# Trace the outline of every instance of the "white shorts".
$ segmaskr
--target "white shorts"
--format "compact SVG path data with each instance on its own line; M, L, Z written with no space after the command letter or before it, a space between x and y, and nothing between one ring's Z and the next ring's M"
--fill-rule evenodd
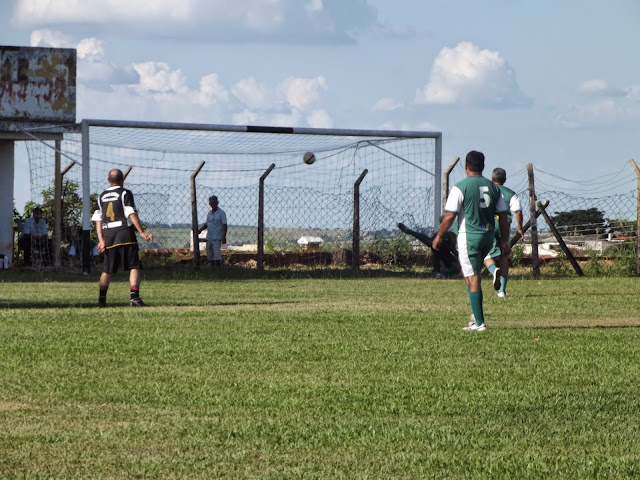
M208 261L217 261L222 260L222 255L221 250L222 240L207 240L206 246L207 256Z

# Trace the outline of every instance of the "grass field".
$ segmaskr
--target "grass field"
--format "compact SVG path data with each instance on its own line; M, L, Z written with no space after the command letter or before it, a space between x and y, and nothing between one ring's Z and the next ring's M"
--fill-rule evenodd
M127 306L128 290L122 275L110 287L108 309L96 309L97 275L87 277L4 272L0 277L0 478L503 478L636 478L640 476L640 301L637 278L511 279L509 299L497 299L484 281L488 331L481 333L462 332L470 313L462 280L439 281L416 274L281 273L249 274L231 270L219 275L181 271L147 271L141 294L150 307L138 310Z

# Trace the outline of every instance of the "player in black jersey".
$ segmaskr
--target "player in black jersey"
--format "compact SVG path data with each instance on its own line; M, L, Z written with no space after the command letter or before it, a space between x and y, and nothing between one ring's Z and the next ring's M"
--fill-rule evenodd
M97 208L93 215L92 220L96 222L97 233L99 241L98 250L105 253L99 289L99 306L106 307L106 297L112 274L117 272L120 268L130 272L130 306L145 306L141 299L139 294L141 262L139 258L136 231L147 241L152 241L153 235L143 229L136 210L132 192L123 187L124 177L123 172L118 169L114 169L109 172L108 180L110 187L98 197Z

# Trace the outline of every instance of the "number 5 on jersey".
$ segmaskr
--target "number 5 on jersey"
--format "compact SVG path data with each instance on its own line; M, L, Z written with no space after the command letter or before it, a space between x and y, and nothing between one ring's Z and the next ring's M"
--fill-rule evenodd
M480 206L480 208L488 208L491 204L491 199L488 193L489 191L489 187L487 186L480 186L479 188L480 198L479 202Z

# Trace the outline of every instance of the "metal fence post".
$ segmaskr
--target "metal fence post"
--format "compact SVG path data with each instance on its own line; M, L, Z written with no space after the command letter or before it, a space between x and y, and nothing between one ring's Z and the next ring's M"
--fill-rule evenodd
M530 225L531 233L531 241L532 251L531 256L532 272L535 278L540 276L540 269L538 249L538 232L537 227L536 204L537 198L535 192L533 167L530 162L527 166L528 177L529 197L529 208L531 227Z
M365 168L354 184L354 193L353 216L353 225L352 248L352 270L355 271L359 269L360 259L360 185L364 178L369 171Z
M196 185L196 177L206 162L202 160L190 177L191 197L192 223L192 239L194 251L193 262L194 260L194 269L199 269L200 263L200 253L199 234L198 229L199 229L197 208Z
M640 275L640 170L633 158L629 160L636 173L637 177L636 206L636 275Z
M264 258L264 182L267 177L275 167L275 163L272 163L259 179L259 193L258 216L257 250L257 266L258 270L263 270L264 266L263 264Z

